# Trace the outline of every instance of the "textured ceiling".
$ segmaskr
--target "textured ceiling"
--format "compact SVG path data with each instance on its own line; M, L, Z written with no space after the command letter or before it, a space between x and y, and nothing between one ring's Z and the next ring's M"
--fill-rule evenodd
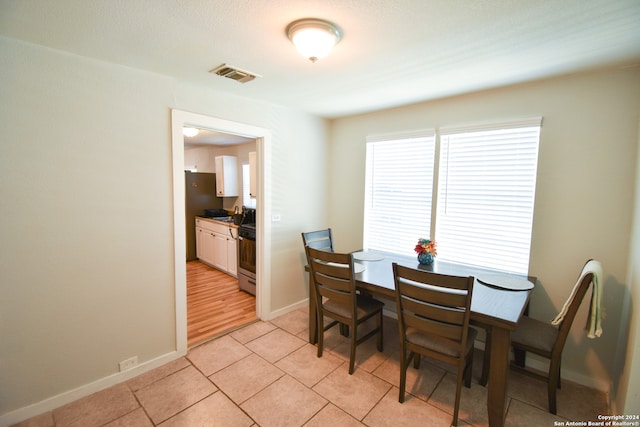
M347 115L599 67L640 63L640 0L54 0L0 0L0 35L170 76L202 86L293 108L326 117ZM344 37L330 56L313 64L299 55L285 35L284 29L289 22L304 17L316 17L333 21L343 29ZM259 79L243 84L207 73L224 62L261 75Z
M200 146L221 145L234 145L247 143L255 140L256 139L244 137L239 135L233 135L211 130L199 128L199 133L192 137L184 136L184 144L185 148L195 148Z

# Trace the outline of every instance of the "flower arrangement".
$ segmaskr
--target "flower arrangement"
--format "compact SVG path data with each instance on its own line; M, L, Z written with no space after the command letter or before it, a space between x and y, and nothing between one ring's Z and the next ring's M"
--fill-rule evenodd
M428 239L420 238L417 244L414 249L416 253L420 254L425 253L429 254L434 257L437 256L437 246L436 242Z
M417 244L414 249L417 254L418 254L417 258L419 263L425 265L430 265L434 262L434 258L438 255L437 254L436 242L429 239L420 238Z

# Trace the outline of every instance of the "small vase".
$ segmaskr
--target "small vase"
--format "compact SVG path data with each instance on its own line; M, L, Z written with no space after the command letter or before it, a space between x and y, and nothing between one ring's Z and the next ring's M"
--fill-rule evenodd
M419 253L417 257L419 263L425 265L429 265L433 264L434 260L434 259L433 255L429 253L423 252L424 253Z

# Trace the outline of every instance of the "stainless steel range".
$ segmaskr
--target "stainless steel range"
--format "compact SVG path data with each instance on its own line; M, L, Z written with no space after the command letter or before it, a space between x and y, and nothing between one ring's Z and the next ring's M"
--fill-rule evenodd
M256 295L256 234L255 213L255 209L248 209L243 207L243 221L238 230L238 278L239 288L253 295Z

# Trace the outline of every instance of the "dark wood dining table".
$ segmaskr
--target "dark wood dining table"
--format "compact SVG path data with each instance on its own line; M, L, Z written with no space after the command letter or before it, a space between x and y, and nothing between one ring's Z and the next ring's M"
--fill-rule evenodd
M530 298L531 290L508 290L500 287L487 285L479 281L477 277L497 275L495 270L437 260L432 265L420 265L415 258L389 253L369 251L363 258L379 258L375 260L355 260L365 268L356 274L356 285L359 290L377 297L395 302L395 290L392 263L443 274L462 276L475 276L475 280L471 305L471 322L490 331L491 335L490 346L490 364L487 406L490 427L503 427L505 417L506 395L510 353L510 336L524 312ZM315 301L310 291L309 318L309 341L314 345L317 341L317 325ZM537 278L530 276L517 276L534 284Z

